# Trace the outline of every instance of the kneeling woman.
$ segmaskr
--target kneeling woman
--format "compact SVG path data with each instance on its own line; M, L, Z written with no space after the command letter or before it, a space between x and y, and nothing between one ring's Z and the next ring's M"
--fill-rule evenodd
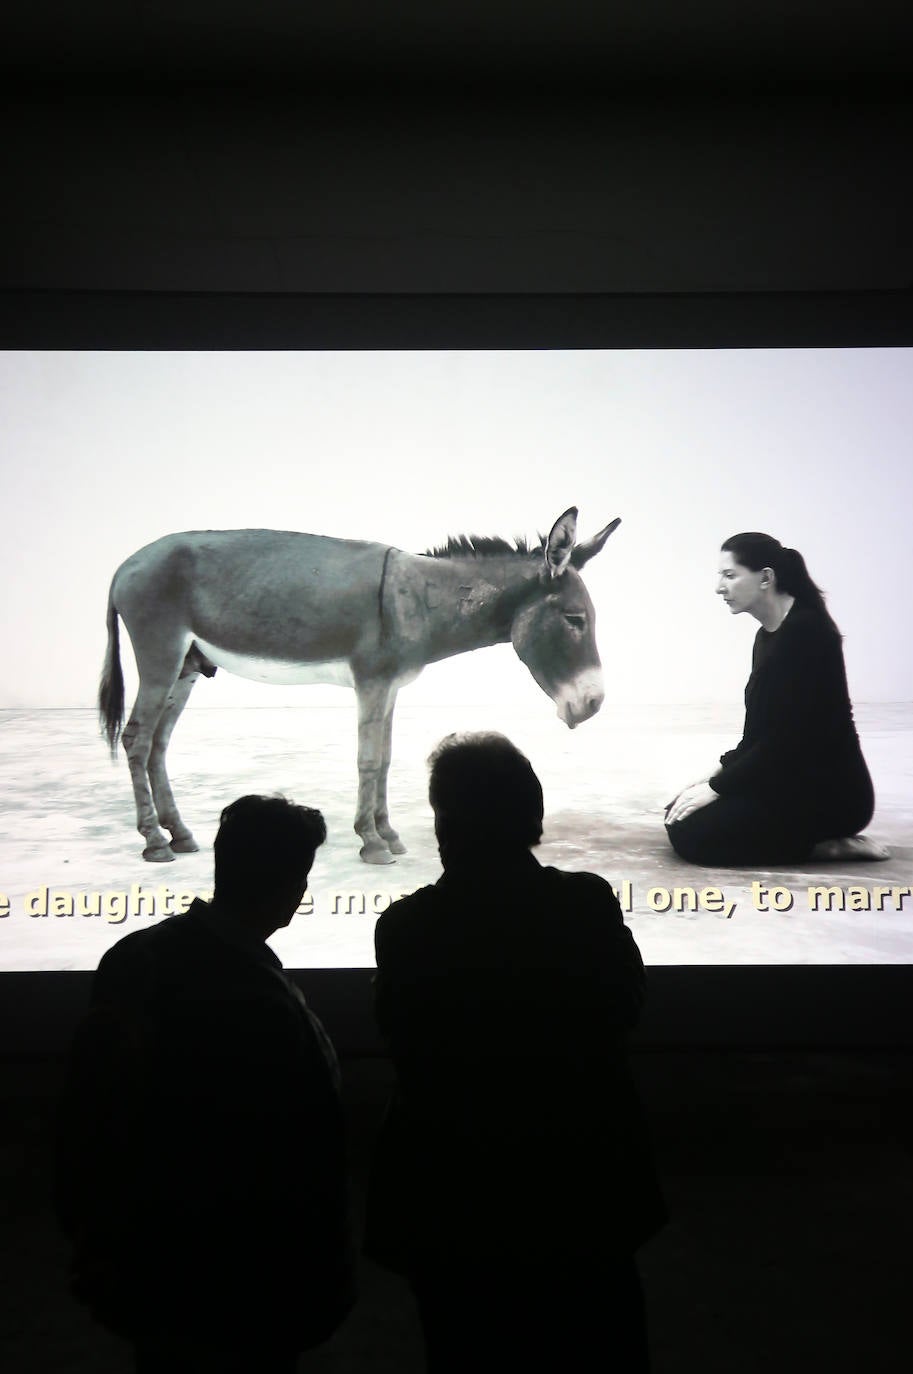
M798 863L807 859L887 859L888 851L857 833L870 823L874 808L873 788L854 725L839 632L800 554L764 533L736 534L722 546L718 590L733 615L746 612L761 623L753 646L752 669L745 691L745 720L742 741L720 759L720 766L710 776L684 789L666 809L666 826L670 842L681 858L704 865L749 866Z

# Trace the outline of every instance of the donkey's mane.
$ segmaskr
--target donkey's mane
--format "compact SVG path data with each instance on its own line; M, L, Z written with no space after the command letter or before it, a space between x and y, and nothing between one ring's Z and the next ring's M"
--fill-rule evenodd
M541 552L545 545L545 536L540 535L538 543L532 544L523 536L516 537L512 542L498 536L480 536L475 534L448 536L444 545L436 545L424 552L426 556L439 558L478 557L493 557L505 554L527 556Z

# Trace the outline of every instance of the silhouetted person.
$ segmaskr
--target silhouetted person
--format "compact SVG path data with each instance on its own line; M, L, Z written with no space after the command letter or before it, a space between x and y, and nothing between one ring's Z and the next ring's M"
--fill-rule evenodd
M394 903L376 924L376 1018L397 1072L397 1088L381 1131L369 1193L366 1252L409 1277L418 1302L430 1371L581 1369L580 1354L595 1356L594 1368L642 1372L648 1365L642 1296L633 1253L663 1223L664 1210L639 1105L626 1063L625 1034L637 1021L646 992L643 964L610 885L594 874L541 867L530 851L542 836L543 792L529 761L502 735L484 734L444 739L431 757L430 799L444 872L439 881Z
M245 796L225 809L215 841L215 890L211 904L196 899L187 912L126 936L104 955L95 977L89 1012L76 1037L61 1112L57 1196L59 1218L74 1244L71 1288L103 1324L134 1342L140 1374L276 1374L294 1369L298 1352L326 1340L355 1301L338 1065L332 1045L265 940L290 922L303 897L316 849L327 836L322 814L279 797Z

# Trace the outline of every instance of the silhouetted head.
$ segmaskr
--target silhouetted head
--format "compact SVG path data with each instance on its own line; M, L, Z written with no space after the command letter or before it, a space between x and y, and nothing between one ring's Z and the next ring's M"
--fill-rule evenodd
M325 841L327 832L322 812L276 796L246 795L224 808L214 844L215 868L214 903L265 936L290 921L302 899L317 848Z
M429 758L430 771L429 798L435 817L435 829L444 866L454 855L509 855L524 851L539 843L542 834L543 796L541 785L527 757L505 736L492 732L452 734L440 742Z
M821 613L833 624L827 610L822 592L810 577L803 556L797 550L786 547L770 535L760 532L744 532L728 538L721 547L720 576L717 589L734 613L753 609L755 599L766 590L792 596L797 605Z

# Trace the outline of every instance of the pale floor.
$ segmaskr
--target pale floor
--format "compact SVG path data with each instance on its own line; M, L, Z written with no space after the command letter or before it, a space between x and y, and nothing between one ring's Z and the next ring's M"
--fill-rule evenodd
M247 709L188 709L172 741L169 762L177 799L202 848L165 866L143 862L125 758L110 762L91 710L0 711L0 911L6 901L10 914L0 921L0 970L90 969L119 936L171 912L180 896L211 890L211 845L221 808L243 792L280 792L324 810L330 834L311 875L312 908L272 941L287 967L371 967L374 918L394 897L436 879L440 871L427 800L425 759L436 741L453 729L500 728L528 753L543 783L547 825L538 858L563 868L587 868L610 879L620 896L647 964L913 963L913 845L913 704L860 706L855 714L876 788L877 811L869 833L893 850L887 863L860 865L823 864L799 871L713 871L686 865L669 848L662 825L663 804L738 740L740 713L715 707L605 707L598 717L571 733L556 720L549 705L506 717L477 706L410 707L405 695L397 709L390 811L410 851L388 868L361 863L351 826L356 784L354 698L341 692L339 706ZM838 888L811 910L810 886ZM781 890L768 909L753 882Z

